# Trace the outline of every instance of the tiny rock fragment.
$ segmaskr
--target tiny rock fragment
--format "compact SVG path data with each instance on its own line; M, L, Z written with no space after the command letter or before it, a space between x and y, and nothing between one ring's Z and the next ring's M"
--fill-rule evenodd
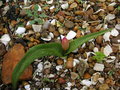
M85 78L83 79L88 79L92 76L88 73L85 73L83 77Z
M31 89L29 84L28 84L23 87L27 90L30 90Z
M110 41L110 37L111 33L110 32L106 32L103 36L104 40L106 41Z
M42 11L42 9L40 5L38 5L38 11Z
M57 59L57 64L59 65L61 65L65 62L61 59Z
M66 83L65 79L63 78L58 78L58 82L59 84L63 84Z
M85 61L81 60L80 60L79 64L75 67L77 67L77 70L80 76L84 76L83 75L87 68L87 63Z
M88 80L82 80L81 83L83 85L85 85L89 87L91 84L92 86L92 82Z
M38 71L37 69L38 72L42 72L43 68L43 63L41 61L37 66Z
M72 31L71 31L67 34L66 38L69 40L72 39L76 36L76 32Z
M93 51L96 52L98 52L99 51L97 47L94 47Z
M67 3L63 4L61 6L62 9L67 9L69 6L69 4Z
M93 69L97 71L103 71L104 69L104 64L96 63Z
M115 27L116 29L120 30L120 24L116 24Z
M75 65L79 64L79 60L78 59L74 59L73 66L77 66ZM77 51L78 51L78 50L77 49Z
M3 60L2 71L2 79L3 83L7 84L11 83L12 75L12 73L15 67L25 54L24 48L21 44L17 44L13 46L14 47L10 49L5 55ZM20 78L22 80L30 79L32 76L32 66L29 66L24 72Z
M103 53L107 56L109 56L113 51L110 45L109 45L105 46L105 47L103 51Z
M71 79L72 79L74 80L78 78L78 74L74 72L71 72Z
M108 21L115 19L115 14L109 14L104 18Z
M100 79L100 74L101 73L97 72L96 73L95 72L91 78L91 82L92 81L94 85L98 82L99 77Z
M99 36L96 38L96 42L99 44L101 44L103 40L103 36Z
M99 90L109 90L109 88L108 84L102 84L99 86Z
M119 33L115 28L111 31L111 35L114 36L118 36L119 34Z
M74 27L74 23L71 21L67 21L69 20L65 21L65 26L68 28L73 28Z
M69 69L73 68L73 58L71 57L70 56L67 60L66 64L66 68Z
M51 24L54 25L56 25L57 20L56 19L52 19L54 20L51 20Z
M77 7L77 3L75 2L70 5L71 10L72 8L76 8Z
M14 32L17 34L22 34L27 30L23 27L18 27L16 31Z
M46 0L47 5L48 4L52 4L53 2L53 0Z
M0 39L0 41L6 45L8 44L11 39L10 38L9 34L4 34Z
M56 70L59 71L62 69L62 65L58 65L57 67L56 65Z
M49 20L47 21L43 24L43 29L48 29L50 25L50 21Z
M42 25L37 25L33 24L32 27L35 33L36 32L41 32L42 30Z
M117 44L119 44L120 42L120 35L119 35L116 37L111 39L112 43Z

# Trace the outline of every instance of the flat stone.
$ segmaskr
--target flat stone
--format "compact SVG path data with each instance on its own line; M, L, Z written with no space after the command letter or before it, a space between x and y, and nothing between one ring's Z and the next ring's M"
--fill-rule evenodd
M97 71L103 71L104 69L104 64L96 63L93 69Z
M76 8L78 6L76 2L75 2L71 4L70 7L71 8Z
M71 28L74 27L74 23L71 21L67 21L69 20L65 21L65 25L67 28Z
M13 46L5 55L3 61L2 69L2 73L1 77L2 75L2 80L4 84L8 84L11 83L12 75L12 73L15 67L25 54L25 52L24 48L21 44L17 44ZM32 78L32 66L30 65L24 72L20 78L22 80L24 80Z

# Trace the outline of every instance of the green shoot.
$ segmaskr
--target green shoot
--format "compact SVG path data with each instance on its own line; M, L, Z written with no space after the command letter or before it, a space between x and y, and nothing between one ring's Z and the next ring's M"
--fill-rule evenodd
M102 52L95 52L95 56L93 56L93 59L97 61L98 62L102 62L104 60L105 56Z

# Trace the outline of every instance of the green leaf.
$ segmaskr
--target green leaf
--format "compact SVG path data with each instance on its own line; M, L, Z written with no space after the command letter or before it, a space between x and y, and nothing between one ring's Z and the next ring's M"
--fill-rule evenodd
M117 9L120 10L120 6L118 6Z
M49 17L44 13L43 13L39 15L42 19L43 18Z
M33 21L30 21L30 25L34 24L35 22L35 20L31 20Z
M16 89L17 83L17 82L19 79L19 78L27 67L36 59L39 58L46 56L51 56L52 55L62 57L63 55L63 51L62 47L60 43L51 43L47 44L43 44L37 45L31 48L25 55L22 59L16 66L12 74L12 79L13 89Z
M73 51L83 44L84 43L92 39L97 37L98 36L103 34L111 30L112 29L106 29L108 30L103 30L98 32L92 33L88 35L86 35L77 39L74 40L70 42L70 46L68 50L67 50L65 55L66 55Z
M100 52L95 52L95 56L91 57L95 60L97 60L97 62L102 62L103 61L105 57L104 53Z
M34 10L37 11L38 11L39 7L37 4L34 6Z
M44 22L42 19L38 19L34 21L38 22L38 24L43 24Z
M26 12L29 17L33 16L32 12L30 11L32 10L26 10Z
M79 4L80 3L84 2L82 0L78 0Z

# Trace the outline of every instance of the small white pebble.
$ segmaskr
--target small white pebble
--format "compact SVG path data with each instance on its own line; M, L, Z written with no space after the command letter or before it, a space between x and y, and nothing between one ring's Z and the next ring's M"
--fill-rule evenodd
M31 25L29 20L26 25Z
M50 25L50 20L49 20L45 21L45 23L43 25L43 29L48 29Z
M50 74L49 77L50 78L52 78L56 76L54 74Z
M115 14L109 14L104 18L108 21L115 19Z
M80 61L78 59L74 59L73 62L73 66L77 66L75 65L78 64Z
M96 52L98 52L99 51L97 47L94 47L93 51Z
M50 9L54 9L56 7L54 5L50 7Z
M47 60L44 64L44 69L49 68L51 68L52 64L48 61Z
M71 87L73 85L71 84L73 83L69 82L67 83L68 87Z
M26 29L23 27L18 27L16 31L15 32L15 33L20 35L21 34L25 33Z
M42 72L43 68L43 63L41 61L37 66L39 72Z
M120 30L120 24L116 24L115 28L119 30Z
M103 53L107 56L109 56L113 51L110 45L109 45L105 46L105 47L103 51Z
M53 2L53 0L46 0L47 5L48 4L52 4Z
M115 28L111 31L111 35L114 36L118 36L119 34L119 33Z
M99 9L95 12L93 13L96 14L102 11L104 11L104 9Z
M39 89L42 90L50 90L50 88L41 88L43 89Z
M88 90L88 86L84 86L79 90Z
M56 65L56 70L60 71L62 69L62 65L58 65L57 67Z
M56 19L52 19L54 20L51 20L51 25L56 25L57 20Z
M34 32L41 32L42 30L42 25L38 25L32 24L32 29L33 27Z
M110 32L106 32L103 36L104 40L106 41L110 41L110 37L111 33Z
M109 6L115 6L116 4L116 2L112 2L114 3L110 3Z
M67 3L63 4L61 6L62 9L67 9L69 6L69 4Z
M23 87L27 90L30 90L30 85L28 85L30 84L26 85Z
M4 34L0 39L0 41L6 45L7 45L10 40L11 40L9 34Z
M24 4L27 5L28 1L29 0L24 0Z
M49 36L52 38L54 38L54 34L51 32L50 31Z
M81 84L89 87L91 84L92 86L92 82L88 80L83 80L82 79Z
M108 27L108 25L106 24L102 27L105 29L109 28Z
M103 71L104 69L104 64L96 63L95 64L93 69L97 71Z
M67 34L66 38L69 40L73 39L76 35L76 32L72 31L71 31Z
M38 5L38 11L42 11L42 9L40 5Z
M115 61L116 57L114 56L109 56L106 60L107 63L110 63Z
M78 52L78 48L73 51L71 52L75 53Z
M104 78L100 77L102 78L98 78L98 80L100 83L104 83Z

